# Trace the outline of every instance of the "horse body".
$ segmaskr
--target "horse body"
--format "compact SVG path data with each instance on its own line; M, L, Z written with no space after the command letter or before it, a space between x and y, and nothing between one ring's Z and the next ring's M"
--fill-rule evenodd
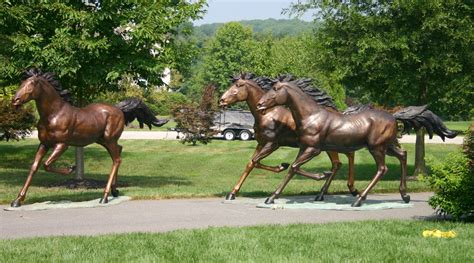
M35 101L40 118L37 126L40 143L33 163L31 167L26 181L18 196L10 205L14 207L20 206L24 199L33 177L46 153L52 148L52 153L44 163L44 167L46 171L67 175L74 171L74 167L58 168L52 166L57 159L71 146L85 146L95 142L106 148L112 159L113 165L100 203L108 203L109 192L114 196L119 196L116 187L116 179L121 160L121 154L122 148L118 143L126 122L131 122L137 116L142 127L144 121L151 129L151 125L160 126L166 123L166 121L156 119L149 109L141 101L131 100L122 102L120 108L111 105L100 103L92 104L83 108L77 108L64 101L59 92L64 92L51 73L44 73L35 69L25 72L25 77L11 103L17 107L31 100ZM123 109L130 117L126 118Z
M115 107L107 104L92 104L84 108L77 108L66 103L65 102L60 111L53 113L46 118L41 117L38 124L38 135L40 142L46 145L52 146L57 143L67 143L71 146L85 146L95 142L98 143L109 141L118 141L124 128L124 120L123 113Z
M409 203L410 197L406 193L406 152L399 148L396 142L397 128L396 119L388 113L376 110L369 110L349 115L327 110L315 102L298 87L290 82L279 82L274 85L272 90L268 92L259 100L257 108L265 111L277 105L287 105L291 111L297 127L299 138L300 150L286 177L271 197L267 198L266 203L273 203L283 190L299 168L302 165L323 151L351 152L366 147L373 156L377 166L377 172L367 188L360 194L358 199L354 202L352 206L360 206L368 193L378 181L388 170L385 164L385 154L395 156L400 160L402 176L400 182L400 192L403 200ZM333 173L328 179L329 183L334 177ZM320 200L318 196L315 200Z

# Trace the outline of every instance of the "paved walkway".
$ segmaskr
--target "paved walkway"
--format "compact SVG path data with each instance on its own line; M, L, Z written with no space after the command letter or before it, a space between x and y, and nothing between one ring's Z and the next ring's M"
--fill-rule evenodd
M321 223L345 221L395 219L417 219L433 216L434 210L426 203L432 193L411 193L411 202L414 206L410 208L369 211L346 211L303 209L271 209L257 208L254 203L244 202L225 203L222 198L166 200L129 201L111 206L91 208L64 209L35 211L4 211L5 205L0 206L0 239L12 239L26 237L74 235L93 235L115 233L144 232L164 232L179 229L190 229L227 226L244 226L268 224L311 223ZM368 200L400 201L400 194L369 194Z
M124 131L120 139L151 139L178 140L178 133L174 131L142 131ZM442 141L441 138L435 135L431 140L427 135L425 138L425 143L448 144L463 144L463 136L458 136L452 139L446 138L445 142ZM399 141L402 143L416 143L416 135L404 135ZM37 131L33 131L29 138L37 138Z

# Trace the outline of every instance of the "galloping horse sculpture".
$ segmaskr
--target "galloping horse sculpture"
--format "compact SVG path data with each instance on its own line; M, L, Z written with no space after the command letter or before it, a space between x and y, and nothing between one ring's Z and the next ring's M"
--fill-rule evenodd
M352 114L346 115L333 111L328 111L303 92L295 83L281 81L275 83L272 89L261 98L256 106L258 110L263 111L278 105L287 105L290 110L295 121L299 136L300 150L297 157L291 166L287 175L276 190L264 203L274 203L274 199L278 197L300 166L307 162L322 151L351 152L367 147L369 151L375 160L377 167L377 171L373 179L352 205L354 207L361 206L362 201L366 199L368 193L388 170L385 164L385 154L399 158L401 168L401 174L399 191L403 200L408 203L411 197L406 193L406 170L407 154L399 145L397 139L397 119L402 121L405 126L411 125L418 129L423 126L428 129L431 136L433 131L444 140L444 137L453 138L456 134L446 128L438 117L424 107L411 107L404 109L393 115L380 110L368 109ZM328 180L335 178L332 173ZM407 113L416 113L408 117Z
M52 167L53 163L71 146L85 146L95 142L106 148L112 159L113 165L100 203L108 203L109 192L115 197L119 195L116 186L116 182L118 170L121 163L121 154L122 148L118 143L125 125L137 118L141 128L145 122L151 129L151 125L162 126L168 120L158 120L141 100L133 99L122 102L115 106L99 103L89 105L83 108L75 108L61 97L68 97L68 92L61 87L58 81L54 79L54 75L50 73L43 73L35 68L25 72L19 89L13 99L12 104L17 107L31 100L35 100L40 119L37 126L40 143L34 160L25 183L18 196L11 204L12 207L19 207L24 200L29 186L43 158L50 148L54 150L44 164L45 171L68 175L74 171L74 167L62 168Z
M219 101L219 105L222 107L228 106L241 101L246 101L249 108L254 117L255 121L254 127L256 140L258 144L252 157L246 166L237 183L232 190L226 197L227 200L233 200L247 177L254 168L258 168L275 172L280 172L286 170L290 164L284 162L279 166L275 167L264 165L259 162L265 158L281 146L299 147L299 142L295 122L289 110L282 106L273 107L264 113L257 110L257 102L274 83L272 79L261 77L256 77L250 73L243 73L233 79L233 83L229 89L223 94ZM325 105L328 109L335 110L335 106L329 96L325 92L320 91L312 98L320 104ZM357 195L357 191L354 187L353 170L354 154L348 152L349 165L348 188L353 195ZM331 174L335 174L341 165L338 153L329 151L327 152L332 164ZM313 179L320 180L326 176L322 174L312 174L298 169L294 172ZM326 181L326 183L318 196L321 201L329 185L330 181Z

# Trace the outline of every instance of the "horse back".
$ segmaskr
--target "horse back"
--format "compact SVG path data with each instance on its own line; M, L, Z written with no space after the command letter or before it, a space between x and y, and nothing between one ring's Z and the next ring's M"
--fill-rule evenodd
M384 144L388 144L396 139L397 129L396 119L390 114L386 112L377 110L367 110L356 114L344 115L337 113L330 113L327 118L326 125L321 133L323 138L322 145L329 150L334 150L349 149L345 151L354 151L365 147L369 148Z

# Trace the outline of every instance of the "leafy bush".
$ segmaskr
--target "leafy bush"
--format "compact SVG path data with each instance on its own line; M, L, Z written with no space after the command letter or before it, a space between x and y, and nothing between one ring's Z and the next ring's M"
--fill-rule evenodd
M465 139L464 152L452 153L447 156L445 162L441 163L431 163L431 174L425 177L425 179L435 191L435 195L429 200L429 204L440 213L452 215L455 219L459 219L464 215L469 215L474 213L474 184L473 165L474 127L472 124L470 130Z
M215 92L216 88L209 84L203 91L200 104L191 104L189 103L176 105L173 109L172 113L177 125L176 126L179 132L183 133L181 143L191 143L195 145L199 142L205 144L209 143L212 137L215 133L215 131L211 129L216 108L215 101L216 103Z
M9 141L10 139L17 140L22 139L26 136L30 134L32 129L36 123L36 119L31 108L24 106L20 108L16 109L12 106L10 100L6 99L0 98L0 141L4 140Z
M188 99L184 94L177 92L170 92L162 90L160 91L155 91L151 92L148 96L146 96L145 100L150 108L159 115L171 115L173 107L177 105L180 105L189 103Z

